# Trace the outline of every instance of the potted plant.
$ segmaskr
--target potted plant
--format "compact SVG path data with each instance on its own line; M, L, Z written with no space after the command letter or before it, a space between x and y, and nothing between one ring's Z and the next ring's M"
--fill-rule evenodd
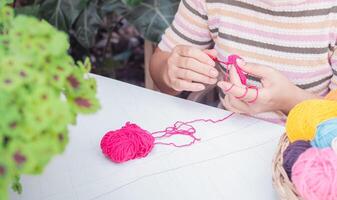
M68 33L74 41L75 52L86 52L85 54L89 54L92 59L94 66L101 68L108 65L108 70L113 71L120 66L115 61L121 59L126 62L131 54L130 48L121 52L113 53L109 51L114 44L111 36L121 30L124 25L129 23L135 26L138 31L145 39L144 50L145 87L154 88L148 70L148 63L154 49L154 44L159 41L163 32L170 24L173 19L178 7L180 0L80 0L72 1L50 0L17 0L15 5L16 13L31 15L44 19L59 29ZM122 44L119 48L123 49Z
M68 125L76 123L76 118L79 113L92 113L99 109L99 103L96 97L96 90L95 79L86 76L90 69L89 61L75 63L67 52L69 45L67 35L57 30L45 21L26 16L20 16L14 17L13 9L7 5L11 2L7 0L0 0L0 129L0 200L8 199L8 187L14 183L13 188L19 192L21 188L17 181L22 174L40 174L48 163L54 156L63 152L68 142Z

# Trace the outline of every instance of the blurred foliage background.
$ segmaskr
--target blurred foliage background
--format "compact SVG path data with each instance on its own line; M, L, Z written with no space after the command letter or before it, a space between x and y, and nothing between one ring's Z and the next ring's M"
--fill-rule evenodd
M70 39L71 45L69 52L75 60L82 60L88 56L93 64L92 72L98 74L142 86L144 85L144 40L148 40L154 42L158 42L163 32L170 24L179 5L180 0L17 0L13 3L17 14L32 15L41 19L44 19L59 29L68 33Z

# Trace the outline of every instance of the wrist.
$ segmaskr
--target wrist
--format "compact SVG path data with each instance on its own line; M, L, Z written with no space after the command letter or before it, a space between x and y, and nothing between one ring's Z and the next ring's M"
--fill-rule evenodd
M176 91L171 87L168 74L168 63L167 61L170 56L171 53L167 52L164 52L159 49L157 49L155 53L152 56L150 64L150 73L151 77L154 82L155 85L158 90L164 93L172 95L176 95L180 93Z
M287 101L286 99L284 106L285 105L283 109L281 110L284 114L288 115L288 114L292 108L303 101L311 99L318 99L323 98L317 95L302 89L296 86L295 86L293 90L294 91L289 94L291 94L290 99L289 97Z

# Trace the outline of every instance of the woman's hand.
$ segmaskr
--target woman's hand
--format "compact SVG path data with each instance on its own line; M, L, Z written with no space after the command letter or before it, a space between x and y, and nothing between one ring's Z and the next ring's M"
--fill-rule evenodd
M298 103L306 99L321 98L317 96L299 88L292 83L281 73L269 67L264 66L251 63L246 63L242 60L238 59L238 64L245 72L261 79L262 87L257 90L249 87L246 94L246 86L242 85L239 77L236 72L235 68L231 66L230 73L230 82L221 81L217 84L223 90L226 95L222 102L225 108L234 112L248 114L252 115L264 112L275 111L281 111L286 114ZM255 102L248 103L252 101Z
M203 51L199 49L192 47L179 45L175 47L171 54L169 56L167 60L166 70L164 70L163 78L165 83L176 91L200 91L205 89L205 84L216 84L218 75L218 72L215 68L215 63L206 53L216 56L216 50L207 50Z

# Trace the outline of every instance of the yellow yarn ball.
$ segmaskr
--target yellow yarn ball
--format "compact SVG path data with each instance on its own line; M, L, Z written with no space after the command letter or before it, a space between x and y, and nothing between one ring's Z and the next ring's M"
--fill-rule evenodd
M326 101L327 100L330 100L337 101L337 90L333 90L329 92L327 96L325 96Z
M294 107L290 112L287 119L286 126L287 135L291 143L298 140L307 140L311 141L315 136L316 131L316 127L322 122L329 119L337 117L337 101L334 101L317 99L315 100L307 100L302 102Z

